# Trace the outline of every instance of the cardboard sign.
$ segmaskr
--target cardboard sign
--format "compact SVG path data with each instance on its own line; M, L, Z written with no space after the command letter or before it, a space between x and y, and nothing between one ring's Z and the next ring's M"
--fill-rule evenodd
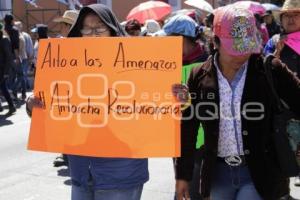
M84 38L52 39L40 40L34 94L44 103L44 109L34 107L28 147L31 150L63 153L68 154L101 157L120 157L135 158L158 157L173 157L180 156L180 104L176 102L171 92L171 86L175 83L180 83L181 79L182 53L182 38L178 37L158 38L110 38Z
M286 41L285 39L285 44L286 44L291 48L299 55L300 55L300 32L294 32L296 33L292 33L288 35Z

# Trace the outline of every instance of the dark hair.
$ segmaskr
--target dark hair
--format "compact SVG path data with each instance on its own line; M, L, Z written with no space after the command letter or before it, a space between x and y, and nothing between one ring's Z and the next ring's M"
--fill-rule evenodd
M215 14L212 13L208 14L205 18L205 20L207 27L211 27L209 28L213 27L214 15Z
M215 35L213 39L214 43L218 46L222 45L221 44L221 41L219 37Z
M12 23L14 19L13 15L9 14L6 14L4 18L4 21L6 25L12 25Z
M139 21L135 19L131 19L133 20L129 20L126 24L125 29L128 33L128 31L141 30L141 25Z
M37 30L38 35L39 39L44 39L48 38L48 28L46 27L38 27Z
M218 49L214 47L217 47L215 46L220 47L221 43L221 41L219 37L215 35L212 40L209 40L211 41L207 44L208 46L209 53L212 55L217 52Z
M4 31L0 30L0 39L4 38L3 37L3 32Z

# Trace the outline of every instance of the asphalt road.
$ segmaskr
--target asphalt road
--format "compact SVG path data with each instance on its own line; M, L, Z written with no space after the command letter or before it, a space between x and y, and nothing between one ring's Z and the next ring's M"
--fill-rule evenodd
M7 118L0 117L0 200L66 200L70 199L70 180L67 168L63 167L57 168L53 167L53 161L58 155L53 153L33 152L26 149L29 132L30 120L25 111L24 104L18 110L16 114ZM150 159L149 163L150 177L150 181L145 185L142 197L142 200L172 200L174 192L174 176L171 158L164 159ZM296 188L292 187L292 195L300 200L300 188ZM0 114L1 115L5 114L5 111Z

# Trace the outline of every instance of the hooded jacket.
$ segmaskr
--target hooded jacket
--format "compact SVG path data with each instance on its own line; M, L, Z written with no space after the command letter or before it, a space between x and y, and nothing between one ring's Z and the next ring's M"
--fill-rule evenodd
M80 12L77 20L71 29L68 35L68 37L80 37L82 36L80 32L80 29L81 31L83 25L83 21L86 15L90 13L94 13L94 14L98 15L102 22L110 28L113 37L114 36L125 36L127 35L125 31L120 24L115 16L110 9L106 6L102 4L93 4L86 7L82 8Z
M109 158L105 158L81 156L69 155L69 160L70 174L73 185L84 188L89 188L92 181L94 190L102 190L125 189L133 188L142 185L149 179L148 164L148 159ZM77 21L71 29L68 37L81 37L80 28L81 30L85 16L91 12L97 14L102 21L109 27L110 27L112 36L125 36L126 34L116 18L109 8L101 4L93 4L81 9ZM119 148L117 145L115 148Z

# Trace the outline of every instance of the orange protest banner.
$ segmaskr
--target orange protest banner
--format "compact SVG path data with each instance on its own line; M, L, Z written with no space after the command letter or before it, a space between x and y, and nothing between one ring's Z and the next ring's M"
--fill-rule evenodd
M180 107L172 95L171 86L175 83L180 83L181 79L182 53L182 38L178 37L154 38L118 38L86 38L48 39L40 41L36 71L34 94L44 103L44 109L34 107L28 145L28 149L37 151L58 152L68 154L102 157L120 157L135 158L158 157L173 157L180 156Z

